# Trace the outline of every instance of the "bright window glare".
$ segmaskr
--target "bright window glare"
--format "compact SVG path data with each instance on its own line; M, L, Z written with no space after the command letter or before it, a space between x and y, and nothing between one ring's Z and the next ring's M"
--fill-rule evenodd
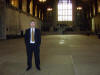
M71 4L70 0L69 1L65 0L59 0L58 7L58 21L72 21L72 2Z

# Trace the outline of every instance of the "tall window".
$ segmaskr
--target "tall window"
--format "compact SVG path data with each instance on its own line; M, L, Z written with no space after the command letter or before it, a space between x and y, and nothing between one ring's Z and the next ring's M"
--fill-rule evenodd
M59 0L58 5L58 21L72 21L72 4L71 0Z
M10 0L10 4L15 7L18 8L18 7L19 3L18 5L19 1L17 0Z
M30 13L32 16L33 12L33 0L31 0L30 5Z
M27 0L22 0L22 10L25 12L27 12Z
M98 13L100 13L100 0L97 0L98 6Z

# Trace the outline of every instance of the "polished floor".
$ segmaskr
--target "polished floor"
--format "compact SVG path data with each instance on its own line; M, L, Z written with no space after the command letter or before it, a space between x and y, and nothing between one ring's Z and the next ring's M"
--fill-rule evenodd
M33 66L31 70L27 72L25 70L27 66L26 65L26 52L25 48L24 39L22 38L18 39L2 40L0 42L0 75L100 75L100 39L99 39L95 36L77 35L44 35L46 36L42 36L42 40L40 56L41 60L41 71L39 71L35 68L34 61L34 55L33 58Z

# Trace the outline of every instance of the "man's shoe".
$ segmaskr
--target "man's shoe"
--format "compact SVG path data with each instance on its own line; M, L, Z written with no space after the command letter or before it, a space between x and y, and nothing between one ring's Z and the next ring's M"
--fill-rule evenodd
M30 67L27 67L26 71L28 71L33 67L28 66Z
M40 67L36 67L38 71L39 70L40 71L41 70Z

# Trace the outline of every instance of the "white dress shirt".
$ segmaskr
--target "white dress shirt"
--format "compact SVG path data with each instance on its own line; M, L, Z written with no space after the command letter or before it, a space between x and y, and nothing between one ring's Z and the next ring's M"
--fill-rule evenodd
M32 29L34 33L35 36L35 28L31 28L30 31L31 36L30 39L30 43L34 44L35 42L35 38L34 36L34 41L32 41Z

